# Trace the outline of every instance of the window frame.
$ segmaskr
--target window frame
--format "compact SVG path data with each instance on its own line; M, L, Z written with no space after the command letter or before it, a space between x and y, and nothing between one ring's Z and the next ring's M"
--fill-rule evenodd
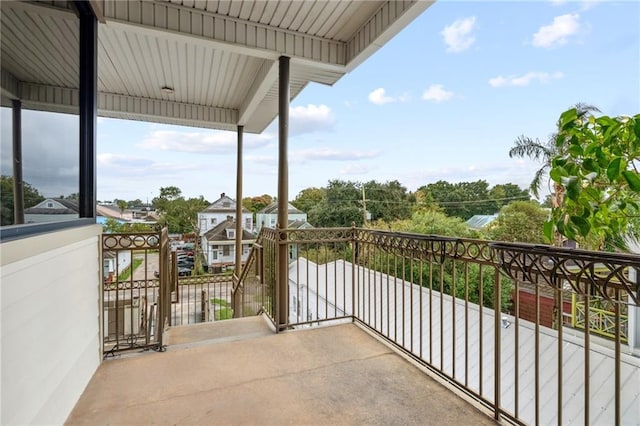
M77 55L79 55L78 84L79 101L78 108L79 131L78 140L80 154L78 159L79 173L79 184L78 191L79 195L78 212L79 218L64 221L8 225L0 227L0 243L36 236L36 235L96 224L96 147L97 103L98 94L97 87L97 69L98 23L96 15L91 5L87 2L73 2L79 23ZM3 95L2 104L6 97ZM16 128L11 130L16 133Z

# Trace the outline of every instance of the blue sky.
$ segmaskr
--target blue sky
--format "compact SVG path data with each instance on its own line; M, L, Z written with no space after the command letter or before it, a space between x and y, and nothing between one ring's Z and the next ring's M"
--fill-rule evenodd
M383 182L396 179L410 190L441 179L452 182L486 180L492 185L511 182L526 188L539 165L525 160L509 159L508 150L520 134L546 140L561 112L580 101L596 105L607 115L632 115L640 112L640 6L638 2L555 1L525 2L482 2L438 1L353 72L345 76L332 87L311 84L292 102L290 147L290 199L304 188L325 186L330 179ZM101 118L98 125L98 200L153 198L162 186L177 185L187 197L202 195L212 202L223 192L235 195L235 133ZM245 135L244 195L277 194L277 121L259 135Z

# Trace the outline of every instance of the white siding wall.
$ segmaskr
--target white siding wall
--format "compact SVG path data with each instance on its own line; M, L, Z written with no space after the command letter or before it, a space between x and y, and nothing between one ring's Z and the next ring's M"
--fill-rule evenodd
M277 213L268 214L262 213L256 214L256 228L258 233L263 226L263 225L268 228L275 228L277 221ZM307 213L289 213L288 216L289 221L296 221L307 220Z
M212 213L210 212L199 212L198 215L198 226L200 227L199 231L201 236L208 231L227 219L228 216L235 218L235 212ZM250 212L242 214L242 227L249 230L253 230L253 214ZM216 219L215 224L211 223L211 219ZM248 222L249 226L246 226Z
M1 320L2 328L0 334L2 387L0 424L60 424L64 422L100 363L101 353L99 329L100 273L98 237L102 227L94 225L4 243L0 245L1 257Z
M120 273L126 269L131 263L131 252L129 251L120 251L117 256L118 260L118 272Z

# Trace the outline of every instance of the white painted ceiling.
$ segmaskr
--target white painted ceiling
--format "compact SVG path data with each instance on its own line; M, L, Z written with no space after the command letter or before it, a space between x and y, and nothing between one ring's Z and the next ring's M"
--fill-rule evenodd
M98 34L98 83L100 116L233 130L239 125L245 126L245 132L261 132L276 117L278 109L278 58L283 55L291 57L290 92L292 99L310 82L332 85L343 75L353 69L433 3L430 1L295 1L102 0L94 2L103 17ZM2 23L0 31L3 105L11 98L21 98L24 108L71 112L77 109L78 65L78 23L72 7L65 1L43 2L0 2ZM163 91L163 86L173 88L172 95Z

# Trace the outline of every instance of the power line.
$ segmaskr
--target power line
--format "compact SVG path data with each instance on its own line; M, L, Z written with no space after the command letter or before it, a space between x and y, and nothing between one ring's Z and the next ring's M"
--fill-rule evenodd
M441 206L450 206L470 204L480 204L490 202L510 201L519 200L531 200L531 197L522 195L514 197L498 198L475 200L453 201L440 201L434 200L432 204L437 204ZM368 198L366 201L371 204L372 203L404 204L413 205L429 205L432 203L418 202L411 202L407 200L377 200ZM362 199L332 199L327 201L330 203L343 202L345 203L354 202L362 203Z

